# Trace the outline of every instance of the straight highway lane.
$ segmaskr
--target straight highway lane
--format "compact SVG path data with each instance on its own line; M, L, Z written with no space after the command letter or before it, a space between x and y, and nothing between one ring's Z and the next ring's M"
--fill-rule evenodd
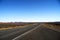
M30 26L23 28L19 28L8 30L0 30L0 40L11 40L15 37L22 34L23 33L37 26L37 24L35 25Z
M35 28L35 30L31 31L30 32L29 31L24 33L24 34L22 34L23 36L20 35L20 36L17 36L17 37L11 40L60 40L60 32L53 30L41 26L40 27ZM29 32L29 33L28 33Z

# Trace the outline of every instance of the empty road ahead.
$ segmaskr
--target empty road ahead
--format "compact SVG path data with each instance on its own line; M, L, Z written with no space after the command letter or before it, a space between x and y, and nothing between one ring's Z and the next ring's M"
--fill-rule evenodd
M51 29L46 28L38 24L38 25L31 26L21 29L17 28L19 29L15 29L8 31L0 31L0 40L60 40L60 32L55 31Z
M9 30L0 30L0 40L11 40L16 37L26 32L27 31L31 30L32 29L37 26L39 26L37 24L35 25L33 25L22 28L16 28Z
M23 34L19 36L18 36L12 40L60 40L60 32L55 31L51 29L46 28L42 26L37 26L37 27L27 32L26 32Z

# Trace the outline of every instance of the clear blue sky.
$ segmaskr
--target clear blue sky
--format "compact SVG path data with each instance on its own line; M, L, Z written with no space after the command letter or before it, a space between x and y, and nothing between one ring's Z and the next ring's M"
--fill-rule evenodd
M38 22L51 21L60 21L60 5L58 1L56 0L0 0L0 22L16 22L14 21L20 22L18 21L27 22Z

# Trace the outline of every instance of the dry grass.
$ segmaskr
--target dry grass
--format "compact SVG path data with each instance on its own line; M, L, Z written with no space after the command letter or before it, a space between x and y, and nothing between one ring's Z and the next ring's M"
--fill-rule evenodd
M14 26L5 28L0 28L0 30L7 30L17 28L22 28L33 25L34 24L29 24L22 26L18 26L12 27Z
M48 24L42 24L42 26L50 29L55 30L60 32L60 25Z

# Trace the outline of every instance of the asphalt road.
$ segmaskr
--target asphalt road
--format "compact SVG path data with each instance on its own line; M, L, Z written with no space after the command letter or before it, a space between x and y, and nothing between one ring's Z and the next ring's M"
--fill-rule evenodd
M41 26L39 26L29 31L24 33L21 35L20 35L13 39L14 40L60 40L60 32L55 31Z
M16 29L9 30L7 31L8 30L4 31L0 31L0 40L60 40L60 32L56 31L43 27L40 25L33 25L35 26L31 26L21 29L20 28Z
M26 32L27 31L31 30L32 29L38 25L36 24L37 25L28 26L24 28L17 28L9 30L0 30L0 40L11 40L16 37Z

